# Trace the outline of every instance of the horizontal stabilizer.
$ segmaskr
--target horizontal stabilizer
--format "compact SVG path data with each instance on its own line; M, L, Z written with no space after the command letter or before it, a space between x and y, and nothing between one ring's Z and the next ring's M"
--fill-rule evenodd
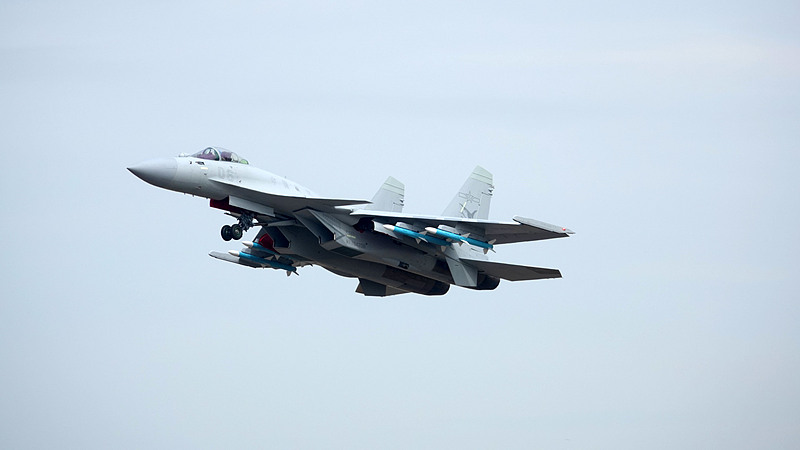
M557 278L561 278L561 274L559 270L553 269L511 264L490 261L486 260L466 258L461 258L461 261L475 267L480 271L488 275L511 281L518 281Z

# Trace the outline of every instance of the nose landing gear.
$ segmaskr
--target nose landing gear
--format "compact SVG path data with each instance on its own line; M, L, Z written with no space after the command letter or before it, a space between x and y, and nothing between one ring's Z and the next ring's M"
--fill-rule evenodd
M244 231L246 231L253 226L254 214L247 212L243 212L238 218L238 223L233 225L224 225L221 229L221 236L223 240L228 241L241 239Z

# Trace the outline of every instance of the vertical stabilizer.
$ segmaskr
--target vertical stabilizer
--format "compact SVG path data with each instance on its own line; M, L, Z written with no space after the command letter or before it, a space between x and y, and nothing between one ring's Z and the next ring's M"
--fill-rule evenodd
M404 201L404 184L390 175L373 197L370 204L362 209L381 211L396 212L402 212Z
M444 217L459 217L477 219L488 219L491 198L494 187L492 184L492 174L480 166L476 166L458 193L453 199L443 213Z

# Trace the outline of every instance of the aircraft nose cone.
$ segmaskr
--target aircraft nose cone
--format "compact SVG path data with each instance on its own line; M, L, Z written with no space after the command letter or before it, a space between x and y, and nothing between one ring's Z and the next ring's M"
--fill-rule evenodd
M149 160L127 168L129 171L144 181L153 185L164 188L169 188L173 181L177 172L177 162L175 158L160 158Z

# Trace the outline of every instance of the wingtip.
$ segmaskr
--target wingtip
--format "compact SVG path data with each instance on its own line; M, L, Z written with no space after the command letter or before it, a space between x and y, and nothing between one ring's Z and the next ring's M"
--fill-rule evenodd
M576 233L572 230L562 226L553 225L548 223L520 216L514 216L513 219L514 221L524 225L532 226L540 228L551 232L558 233L563 233L568 235Z

